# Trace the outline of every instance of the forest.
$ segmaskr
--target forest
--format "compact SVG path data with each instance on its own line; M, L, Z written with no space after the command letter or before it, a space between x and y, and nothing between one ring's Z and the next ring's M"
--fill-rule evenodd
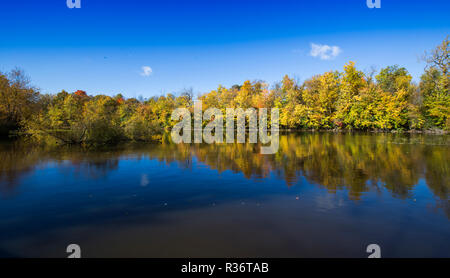
M281 81L271 86L262 81L246 81L240 85L235 85L228 88L220 86L215 90L199 95L197 99L203 101L203 110L212 107L219 108L224 114L226 108L280 108L280 126L284 129L296 130L391 131L421 131L445 133L450 130L449 55L449 36L441 44L423 57L426 66L418 84L415 83L406 68L396 65L386 67L377 72L364 72L358 69L354 62L347 63L341 71L332 71L317 75L302 82L286 75ZM71 144L108 144L124 141L157 141L177 123L170 118L174 108L186 107L193 113L194 94L191 90L145 99L126 98L119 94L115 96L99 95L89 95L84 91L80 90L70 93L63 90L56 94L42 94L32 85L30 80L22 70L16 69L6 73L0 73L0 136L5 137L23 137L38 141Z

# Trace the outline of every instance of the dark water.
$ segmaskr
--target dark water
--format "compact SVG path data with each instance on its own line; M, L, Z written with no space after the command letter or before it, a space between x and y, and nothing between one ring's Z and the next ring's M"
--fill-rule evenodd
M259 145L125 145L106 150L84 150L76 148L34 147L17 142L0 144L0 257L66 257L66 246L74 242L82 247L82 257L367 257L366 246L373 243L380 245L382 257L450 257L450 142L447 136L372 134L335 134L305 133L280 136L280 151L274 155L259 155Z

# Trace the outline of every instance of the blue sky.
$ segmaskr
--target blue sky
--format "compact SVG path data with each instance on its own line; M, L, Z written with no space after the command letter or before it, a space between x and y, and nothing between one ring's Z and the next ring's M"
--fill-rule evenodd
M373 66L379 69L388 65L398 64L407 68L417 81L425 65L418 60L423 53L439 44L450 32L450 0L381 0L382 9L368 9L365 0L274 0L147 0L81 0L81 9L68 9L65 0L2 0L0 6L0 71L7 71L17 66L25 70L35 85L45 93L56 93L63 89L70 92L80 89L85 90L90 94L113 94L121 93L128 97L148 97L181 90L190 87L199 93L214 89L220 84L227 86L241 83L245 80L261 79L271 84L279 80L286 74L304 80L314 75L331 70L341 70L346 62L353 60L361 70L368 70ZM316 44L316 57L311 55L312 44ZM142 67L148 67L145 75Z

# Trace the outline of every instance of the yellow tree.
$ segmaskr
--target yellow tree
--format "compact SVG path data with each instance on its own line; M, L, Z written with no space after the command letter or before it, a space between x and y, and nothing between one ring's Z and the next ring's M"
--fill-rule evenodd
M367 83L364 77L363 72L357 70L354 62L349 62L344 68L344 72L341 79L340 92L340 96L337 103L336 124L339 126L346 126L352 128L357 128L359 124L360 112L356 104L361 101L360 93L363 88L367 87Z
M305 82L305 87L302 93L302 98L304 105L297 107L296 112L303 113L305 114L298 116L306 118L306 127L315 129L324 128L332 128L336 110L336 103L339 93L339 73L335 72L327 72L327 73L313 77L312 79Z

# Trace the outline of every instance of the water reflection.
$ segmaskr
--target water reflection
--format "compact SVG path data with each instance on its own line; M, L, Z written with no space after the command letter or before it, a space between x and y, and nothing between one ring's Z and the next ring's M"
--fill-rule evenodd
M281 135L279 152L274 155L259 155L260 146L252 144L202 144L190 145L165 143L161 145L145 145L129 144L103 150L82 149L74 147L39 147L19 142L4 144L0 144L0 179L1 191L4 195L12 191L19 183L20 178L44 163L70 164L77 173L94 179L106 176L111 171L118 170L119 160L129 157L136 159L156 159L167 164L177 161L180 168L189 169L194 158L220 173L229 170L242 173L247 179L263 179L272 174L285 180L287 186L292 186L303 176L310 182L325 188L331 193L344 189L348 190L349 197L354 200L359 200L364 192L377 191L384 186L395 198L406 199L412 197L412 192L420 179L425 179L426 183L435 196L444 201L448 201L450 185L450 145L448 136L404 135L382 134L356 134L305 133Z

